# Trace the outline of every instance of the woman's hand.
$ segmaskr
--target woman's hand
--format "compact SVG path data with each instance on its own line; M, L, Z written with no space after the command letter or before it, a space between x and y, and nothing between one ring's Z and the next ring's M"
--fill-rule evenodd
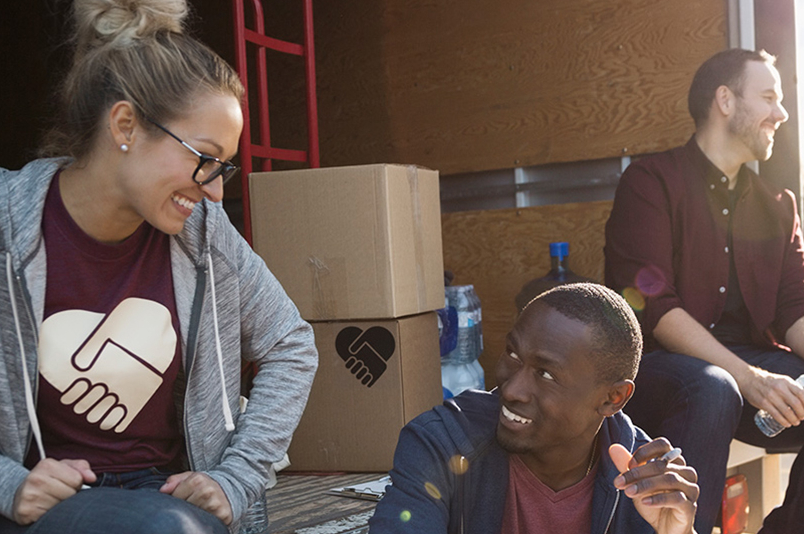
M218 517L224 524L229 525L233 520L231 505L219 484L207 475L199 472L188 471L170 476L160 490L163 493L169 494L186 501Z
M15 494L13 506L13 520L21 525L29 525L37 520L55 505L77 493L84 483L90 483L96 481L96 476L90 468L89 462L82 460L58 460L47 458L37 463L17 490Z

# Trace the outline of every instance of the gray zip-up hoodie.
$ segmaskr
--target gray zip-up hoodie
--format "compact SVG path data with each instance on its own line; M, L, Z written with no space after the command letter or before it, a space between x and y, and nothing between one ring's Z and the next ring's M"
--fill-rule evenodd
M205 200L197 204L181 233L171 238L171 260L176 304L181 330L183 371L176 397L190 469L206 473L219 483L229 500L235 520L229 530L237 532L239 519L265 488L271 465L282 460L304 409L317 366L317 356L311 327L304 321L276 279L236 231L220 205ZM40 228L46 194L56 169L66 160L35 160L17 172L0 169L0 246L6 273L0 281L0 321L0 348L4 357L0 363L0 513L11 518L14 494L29 472L22 463L32 442L32 410L38 382L37 357L38 332L43 320L46 276L46 250ZM241 357L258 365L246 412L239 414ZM26 408L25 375L31 390ZM227 421L234 422L234 432L226 429Z

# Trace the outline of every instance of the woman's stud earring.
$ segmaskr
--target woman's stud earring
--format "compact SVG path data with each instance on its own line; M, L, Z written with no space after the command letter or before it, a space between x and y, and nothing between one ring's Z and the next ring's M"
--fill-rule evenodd
M128 152L129 148L130 147L126 144L121 144L120 146L120 150L123 152Z

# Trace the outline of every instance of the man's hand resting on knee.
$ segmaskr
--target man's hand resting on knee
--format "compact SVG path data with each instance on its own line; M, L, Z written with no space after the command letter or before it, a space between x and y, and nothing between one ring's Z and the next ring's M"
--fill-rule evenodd
M34 467L15 493L13 508L13 520L21 525L29 525L37 520L55 505L77 493L84 483L90 483L96 481L96 476L86 460L58 460L47 458L42 460Z
M765 409L778 422L786 427L798 426L804 418L804 390L790 377L769 372L751 365L742 376L735 376L742 394L748 402L759 409Z

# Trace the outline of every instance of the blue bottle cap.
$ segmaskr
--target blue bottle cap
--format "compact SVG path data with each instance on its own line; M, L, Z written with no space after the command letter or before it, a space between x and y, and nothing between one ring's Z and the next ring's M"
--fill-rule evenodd
M557 257L562 260L564 257L568 256L569 252L569 246L568 242L554 242L549 244L550 256L553 257Z

